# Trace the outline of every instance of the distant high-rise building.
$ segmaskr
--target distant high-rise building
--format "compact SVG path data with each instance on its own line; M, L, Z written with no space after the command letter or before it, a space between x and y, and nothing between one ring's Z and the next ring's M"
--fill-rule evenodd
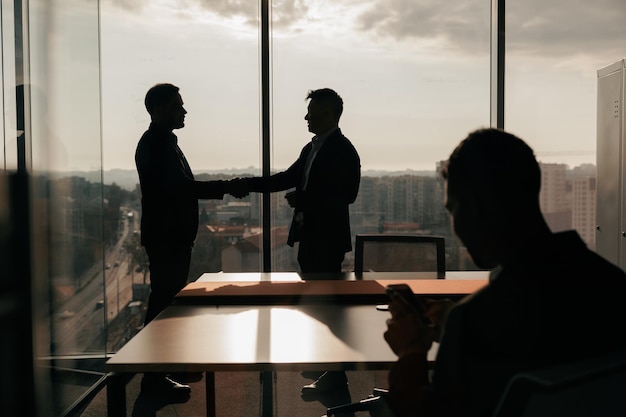
M377 227L381 220L389 222L414 222L428 228L432 225L440 222L443 206L443 197L442 188L435 177L411 175L399 175L401 176L362 177L361 185L357 199L351 207L351 211L362 218L369 219L371 227Z
M581 237L590 249L595 250L595 242L596 232L595 228L596 222L596 178L588 177L586 178L577 178L572 181L572 227L577 230Z
M541 210L550 228L555 232L572 229L570 195L566 176L567 168L567 164L540 163L541 173L541 180L540 203ZM515 188L515 183L510 185Z

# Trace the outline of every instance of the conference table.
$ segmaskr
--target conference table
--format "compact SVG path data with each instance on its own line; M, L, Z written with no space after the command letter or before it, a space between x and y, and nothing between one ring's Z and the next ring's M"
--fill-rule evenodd
M430 297L445 297L457 299L474 292L487 282L488 273L484 271L458 271L448 274L447 279L437 279L435 273L368 273L367 279L357 279L353 272L332 275L336 279L319 279L330 274L309 274L304 276L294 272L250 273L208 273L203 275L196 281L188 284L175 298L176 304L229 305L286 305L313 304L374 304L385 303L389 300L385 291L386 285L404 283L409 285L415 294Z
M305 281L296 273L225 273L205 274L198 280L189 284L177 295L173 304L169 306L106 362L105 367L108 372L107 403L109 416L126 416L126 382L134 373L155 372L205 372L206 378L207 416L215 416L215 371L258 371L266 376L277 371L387 370L397 359L382 337L389 313L378 311L375 304L386 302L385 285L402 281L410 285L416 294L456 298L472 293L487 284L487 273L478 274L461 275L455 279L415 279L408 273L400 273L388 280L378 279L389 274L371 276L367 279L356 279L348 272L342 280L327 280L309 277ZM263 417L272 416L272 389L271 378L266 377L262 387Z

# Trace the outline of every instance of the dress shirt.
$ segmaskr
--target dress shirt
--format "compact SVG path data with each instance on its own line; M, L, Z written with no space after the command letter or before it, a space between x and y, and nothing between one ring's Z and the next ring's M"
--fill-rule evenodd
M334 132L340 128L336 127L320 135L317 135L312 138L312 149L307 158L304 170L302 188L305 191L308 183L310 170L314 160L319 150L323 145L328 137Z

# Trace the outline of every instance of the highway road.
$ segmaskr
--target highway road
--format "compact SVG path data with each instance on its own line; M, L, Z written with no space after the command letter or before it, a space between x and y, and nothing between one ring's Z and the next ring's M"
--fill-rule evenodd
M81 277L82 288L58 308L53 317L53 354L60 355L69 355L79 353L84 353L87 348L97 343L99 338L104 339L105 320L109 324L132 300L132 289L133 279L136 283L140 283L144 280L142 274L135 273L129 266L131 258L124 248L124 242L131 236L133 231L138 229L138 213L134 211L132 217L125 216L121 233L115 245L106 250L104 265L100 264L93 267ZM104 297L103 285L106 290L106 297ZM130 210L122 208L125 214ZM104 345L105 341L101 340L99 344Z

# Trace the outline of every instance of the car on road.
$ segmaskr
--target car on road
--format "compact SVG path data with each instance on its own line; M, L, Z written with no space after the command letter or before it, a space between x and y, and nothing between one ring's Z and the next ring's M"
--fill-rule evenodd
M66 310L63 311L56 314L57 317L63 319L69 318L75 316L76 313L72 311Z

